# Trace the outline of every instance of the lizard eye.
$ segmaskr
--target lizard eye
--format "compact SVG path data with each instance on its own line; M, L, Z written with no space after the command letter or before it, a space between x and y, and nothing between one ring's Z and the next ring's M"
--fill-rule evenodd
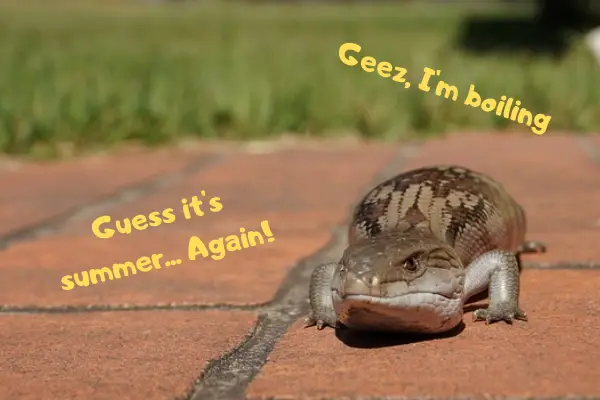
M404 268L408 270L409 271L414 271L416 270L418 266L418 262L416 258L412 257L410 257L404 261Z

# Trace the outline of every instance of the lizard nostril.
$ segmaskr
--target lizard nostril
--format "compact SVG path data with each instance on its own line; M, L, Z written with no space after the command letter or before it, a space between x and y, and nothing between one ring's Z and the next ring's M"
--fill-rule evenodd
M371 286L375 286L379 285L380 281L380 280L378 276L372 276L369 281L369 282Z

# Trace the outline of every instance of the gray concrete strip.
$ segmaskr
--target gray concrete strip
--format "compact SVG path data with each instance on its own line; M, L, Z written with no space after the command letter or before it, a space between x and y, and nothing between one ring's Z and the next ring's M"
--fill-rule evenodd
M185 400L201 400L205 399L218 400L244 399L246 387L259 372L265 363L268 356L280 338L297 319L308 313L308 285L311 273L320 264L338 259L347 244L346 231L347 222L334 230L331 241L318 252L302 260L293 268L276 294L268 309L262 312L253 332L233 351L210 363L191 387ZM407 157L414 153L414 148L406 147L399 150L392 161L377 175L372 184L377 183L400 171ZM364 190L371 189L370 184Z

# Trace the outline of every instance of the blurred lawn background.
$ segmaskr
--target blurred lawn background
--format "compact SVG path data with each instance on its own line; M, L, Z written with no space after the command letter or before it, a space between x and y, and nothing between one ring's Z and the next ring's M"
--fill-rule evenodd
M442 70L441 78L458 87L462 101L472 82L483 98L505 95L517 98L532 112L553 115L549 130L598 131L600 126L600 69L581 38L573 35L568 52L560 59L526 53L473 55L456 48L454 41L462 19L474 13L516 13L514 8L478 6L473 1L463 6L436 4L426 6L337 4L263 5L214 3L157 5L120 1L51 1L41 2L1 0L0 7L0 152L56 156L66 144L77 151L99 148L131 141L154 145L187 137L238 139L264 139L291 132L299 135L332 136L354 134L369 138L392 139L432 135L457 130L500 129L532 131L514 122L416 89L424 66ZM338 47L349 40L363 45L362 53L408 68L413 87L405 91L399 84L342 64L338 58ZM533 12L529 7L518 12Z

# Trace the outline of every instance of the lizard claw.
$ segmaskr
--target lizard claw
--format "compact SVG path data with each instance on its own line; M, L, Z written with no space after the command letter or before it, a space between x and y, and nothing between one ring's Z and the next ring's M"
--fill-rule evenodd
M527 321L528 319L526 313L518 307L512 306L497 305L488 307L488 309L478 309L473 312L473 321L480 321L485 320L486 325L503 320L511 325L514 320L518 320Z

